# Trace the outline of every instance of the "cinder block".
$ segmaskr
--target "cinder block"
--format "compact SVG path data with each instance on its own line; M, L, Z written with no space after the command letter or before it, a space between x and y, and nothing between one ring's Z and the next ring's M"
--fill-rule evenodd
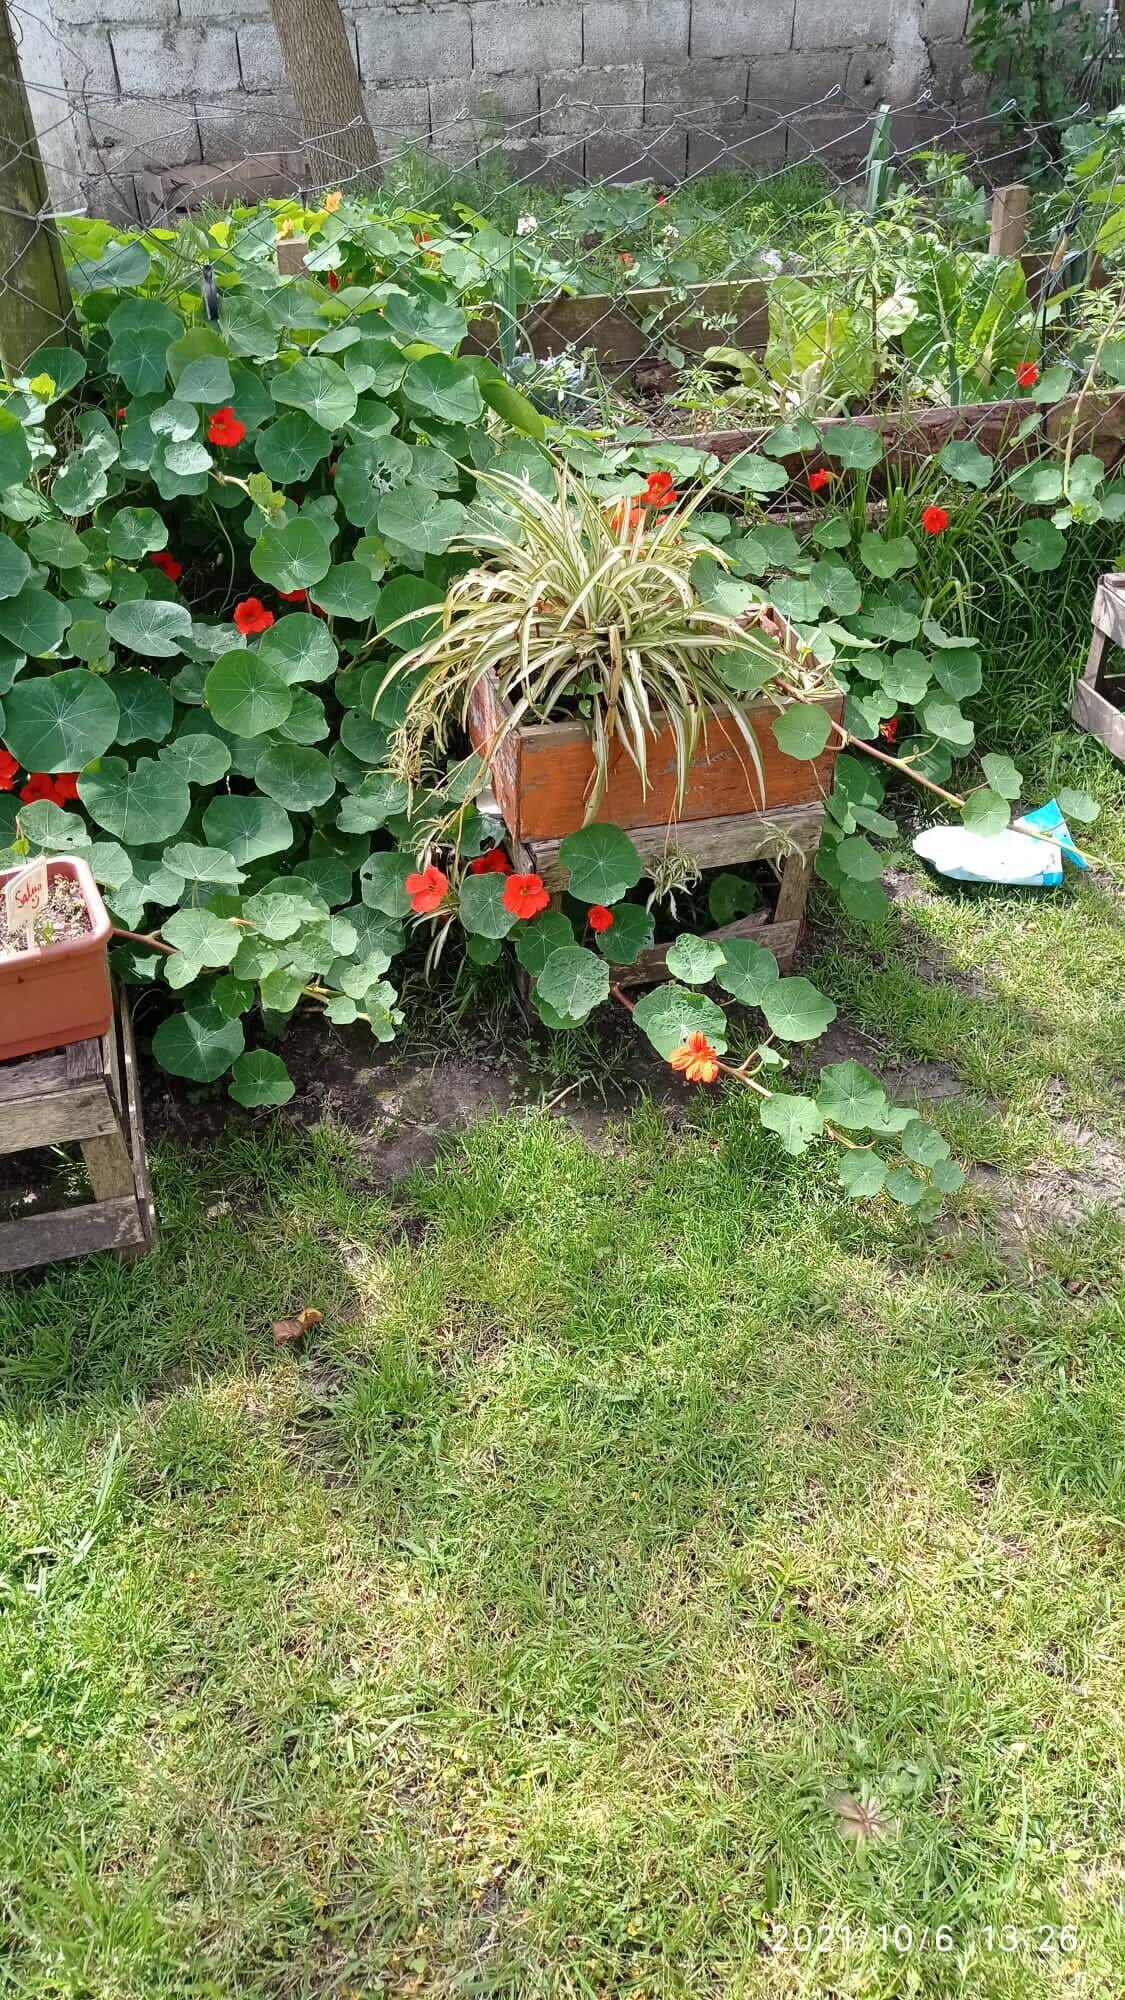
M232 30L217 28L164 29L121 27L110 34L121 92L128 97L171 99L207 94L221 95L238 86L239 77L236 39Z
M921 0L921 31L926 40L943 39L962 39L966 36L971 9L971 0ZM1099 0L1098 11L1105 12Z
M585 70L560 70L543 75L540 82L540 106L541 128L544 134L616 134L641 126L643 114L645 79L641 65Z
M51 15L62 26L83 25L93 22L106 25L119 22L164 26L175 26L179 19L175 0L56 0L52 0Z
M110 177L98 171L82 177L81 188L90 214L105 218L119 225L130 226L145 218L141 200L134 177L128 174L116 174Z
M588 66L619 63L624 56L635 62L668 62L688 54L691 0L588 0L583 10L583 63Z
M787 128L783 114L756 126L743 122L734 126L715 126L707 131L688 130L688 174L728 171L733 168L744 169L761 165L780 166L787 157Z
M937 93L943 103L977 111L990 87L990 80L972 70L969 50L962 41L942 41L931 44L929 51L930 67ZM950 141L953 150L962 150L954 134Z
M472 23L473 71L494 74L510 71L529 73L580 66L583 60L582 14L579 6L548 4L517 5L507 0L477 0L470 9Z
M368 85L466 75L471 67L471 39L467 5L378 10L358 15L356 23L361 78Z
M288 85L287 73L278 38L272 22L257 22L238 27L236 36L242 87L250 93L287 90Z
M534 75L511 74L498 76L475 74L469 78L431 83L429 90L430 114L434 131L460 124L484 132L525 140L535 137L539 124L539 78Z
M172 167L201 160L200 135L193 105L187 104L172 105L147 99L121 99L111 104L95 102L89 107L89 122L100 164L112 172L139 171Z
M304 152L303 136L294 106L288 97L280 94L273 96L232 95L225 100L214 99L202 102L197 107L202 159L209 163L242 161L259 154Z
M792 46L798 50L850 49L860 46L887 43L890 31L890 0L852 0L845 6L838 0L796 0Z
M593 137L587 140L585 152L586 175L591 182L605 180L616 182L654 181L662 183L673 183L683 178L686 169L687 133L681 130L655 134L644 130L631 138Z
M755 56L781 53L792 45L794 0L777 0L775 5L759 0L752 7L743 0L693 0L690 36L691 57L724 57L740 54ZM821 0L826 7L837 6L843 19L850 10L848 0ZM848 40L845 28L845 46Z
M109 36L94 29L88 29L80 34L60 37L57 44L62 80L72 99L82 99L95 95L114 99L118 93L118 84L113 62Z
M872 112L888 99L888 55L886 49L868 49L855 50L847 61L845 89L847 104L839 107L843 110L855 105ZM829 105L825 109L831 110L836 107Z
M393 141L408 143L429 139L431 124L428 92L424 83L364 90L364 101L373 130L384 151L394 150Z
M872 121L861 112L813 113L791 124L786 158L789 164L823 158L834 170L843 167L858 167L866 157L872 134Z
M789 51L780 55L752 60L750 64L747 97L748 109L760 108L789 111L830 97L834 94L842 99L848 75L848 56L830 50L819 54L801 54Z
M222 19L233 27L239 22L255 20L268 21L270 17L268 0L222 0ZM216 19L216 0L180 0L179 13L184 22L209 24ZM153 0L153 5L163 13L167 0Z
M686 64L649 65L646 74L645 101L645 122L663 124L674 118L689 119L694 115L709 119L719 114L725 122L734 122L741 114L746 102L748 66L744 59L717 61L692 61Z

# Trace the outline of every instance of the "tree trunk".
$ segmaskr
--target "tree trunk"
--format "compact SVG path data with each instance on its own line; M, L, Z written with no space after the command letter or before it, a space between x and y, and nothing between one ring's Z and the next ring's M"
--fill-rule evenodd
M372 188L377 179L378 150L364 104L350 36L337 0L271 0L271 8L290 83L297 105L314 187Z
M73 344L76 338L74 310L60 243L51 213L47 185L27 92L23 82L7 0L0 0L0 293L0 357L9 376L22 371L24 362L43 344Z

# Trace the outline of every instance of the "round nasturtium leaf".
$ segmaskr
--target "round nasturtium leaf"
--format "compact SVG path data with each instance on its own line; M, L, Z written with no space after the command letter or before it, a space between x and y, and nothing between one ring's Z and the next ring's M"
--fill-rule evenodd
M182 652L181 639L190 635L192 623L190 612L182 603L158 599L131 599L116 605L107 616L107 629L112 639L143 657L172 657Z
M242 1053L234 1062L229 1092L236 1101L247 1107L284 1104L294 1096L296 1087L282 1059L271 1051L257 1050Z
M612 912L613 922L608 929L594 934L597 948L606 959L615 964L631 964L652 945L654 936L654 922L652 914L641 905L621 902L615 905Z
M517 915L506 908L503 901L507 878L491 874L465 875L460 888L460 915L463 928L468 934L498 940L507 936L518 920Z
M110 524L107 541L108 551L113 557L128 561L140 561L146 554L166 548L169 538L167 526L157 512L150 508L124 507L115 513Z
M189 360L176 376L176 398L183 403L206 405L210 409L222 408L231 404L235 395L235 383L226 360L220 355L211 354Z
M54 675L18 682L4 699L3 741L12 755L29 771L51 773L76 771L105 753L116 738L119 716L117 700L102 678L85 669L68 669Z
M189 728L166 745L159 755L162 763L174 762L182 768L183 775L190 784L211 785L216 783L230 770L231 756L229 748L220 737L208 731L194 730Z
M370 528L375 522L379 506L386 495L395 490L410 473L413 461L411 449L403 440L392 437L378 437L371 439L360 439L345 447L339 456L333 490L348 520L357 527Z
M886 1163L878 1153L869 1149L858 1147L843 1151L837 1162L837 1172L840 1183L849 1195L857 1199L870 1198L882 1191L887 1177Z
M328 679L335 671L339 660L338 650L323 621L305 611L289 612L261 635L258 653L282 680L290 684L301 682L318 682Z
M829 455L838 459L842 466L848 469L872 469L880 463L883 457L883 445L881 435L874 428L853 424L834 425L827 424L821 434L824 448Z
M117 699L120 712L116 740L119 744L129 744L136 741L162 743L173 723L174 703L166 683L157 676L142 669L129 669L108 674L105 679Z
M266 747L255 766L254 780L259 789L290 812L309 812L328 801L336 791L336 779L326 756L316 748L283 742Z
M608 964L594 952L583 946L562 945L550 953L537 980L535 997L571 1020L584 1021L593 1009L608 998L610 982ZM485 877L478 880L498 879Z
M120 757L103 756L79 778L79 795L90 816L116 838L131 846L155 845L168 840L181 829L191 807L187 780L173 767L152 759L140 759L132 768Z
M162 936L165 942L173 946L199 969L226 967L232 962L243 935L233 923L204 908L183 907L163 923Z
M263 856L288 849L292 845L293 831L288 815L275 801L255 795L220 795L211 801L203 814L203 826L208 844L226 850L238 865L243 866Z
M987 487L995 469L995 458L984 452L972 439L951 439L938 454L940 464L950 477L959 482L980 489Z
M331 549L323 532L314 520L297 518L281 527L266 526L251 550L251 568L261 580L284 592L310 588L326 575L331 565Z
M431 354L411 364L404 379L403 392L413 405L446 422L472 425L478 423L484 407L479 384L463 363L443 354Z
M706 994L670 983L651 989L637 1001L634 1012L634 1022L647 1036L662 1057L667 1060L675 1050L686 1044L691 1033L702 1032L717 1052L722 1055L726 1048L727 1019L723 1009Z
M531 920L521 922L514 938L516 955L523 969L536 979L540 973L548 958L557 948L575 944L573 928L568 918L561 912L548 910Z
M778 962L772 953L753 939L730 938L723 941L724 960L715 973L716 982L735 999L748 1006L760 1006L767 987L777 983L780 977Z
M837 1014L835 1004L806 979L800 976L783 978L766 986L760 1005L771 1031L786 1040L795 1041L812 1040L821 1035Z
M991 836L1006 831L1011 815L1007 800L989 788L985 787L971 793L966 799L963 811L964 824L975 832L984 836Z
M616 826L596 823L564 837L560 847L560 859L569 872L568 888L571 895L588 904L613 905L640 880L643 869L641 857L633 842Z
M409 915L412 905L411 898L405 887L406 876L415 872L415 863L409 855L394 851L383 851L370 856L360 868L361 897L364 904L386 916L396 919Z
M205 703L219 726L237 737L256 737L286 721L291 705L289 686L260 655L245 649L235 649L221 656L208 673L205 684Z
M196 1082L214 1082L244 1050L245 1040L241 1020L226 1018L213 1003L170 1016L160 1023L153 1037L152 1048L158 1062L169 1072Z
M7 641L20 652L36 657L44 657L54 652L60 644L70 619L68 607L47 591L30 584L20 588L12 595L0 599L0 638Z
M10 599L20 592L32 572L32 564L24 550L7 534L0 532L0 599Z
M167 866L183 877L186 882L202 883L228 889L236 889L244 878L243 872L228 854L220 850L190 842L182 842L168 848L163 857Z
M832 733L832 721L826 709L818 705L794 702L774 720L773 731L779 748L788 756L803 761L815 759L823 752Z
M333 442L332 435L302 411L294 409L260 432L255 439L255 454L261 468L274 483L283 488L293 483L306 481L320 462L331 453Z
M785 1150L795 1157L802 1154L814 1138L823 1131L823 1117L814 1101L806 1096L787 1093L776 1093L761 1104L759 1115L762 1125L779 1137Z
M0 491L18 485L29 475L31 467L31 453L20 420L8 409L0 407Z
M668 950L667 959L668 971L673 977L693 986L704 986L714 977L725 961L725 948L718 943L686 932L678 937Z
M345 561L334 565L316 588L316 603L330 617L340 617L356 622L370 619L375 613L380 598L380 586L357 562Z
M355 387L339 365L323 356L313 355L279 371L271 380L270 389L275 403L294 406L324 430L334 433L348 422L355 412L358 398Z

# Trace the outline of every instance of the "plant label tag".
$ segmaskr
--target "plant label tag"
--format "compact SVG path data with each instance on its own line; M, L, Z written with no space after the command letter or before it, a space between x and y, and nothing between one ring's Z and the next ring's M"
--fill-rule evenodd
M5 885L5 910L9 935L14 935L20 928L30 928L41 911L46 908L49 891L47 863L40 858L11 878Z

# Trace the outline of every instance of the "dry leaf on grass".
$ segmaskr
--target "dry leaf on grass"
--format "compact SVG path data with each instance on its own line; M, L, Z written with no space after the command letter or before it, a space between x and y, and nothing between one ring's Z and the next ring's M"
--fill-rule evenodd
M323 1316L319 1310L309 1305L294 1317L279 1319L272 1323L271 1330L275 1344L279 1346L285 1346L300 1341L310 1328L322 1322Z
M883 1811L877 1801L871 1800L864 1802L849 1794L841 1793L833 1797L832 1806L837 1818L838 1830L843 1838L859 1842L885 1839L893 1833L895 1826L884 1817Z

